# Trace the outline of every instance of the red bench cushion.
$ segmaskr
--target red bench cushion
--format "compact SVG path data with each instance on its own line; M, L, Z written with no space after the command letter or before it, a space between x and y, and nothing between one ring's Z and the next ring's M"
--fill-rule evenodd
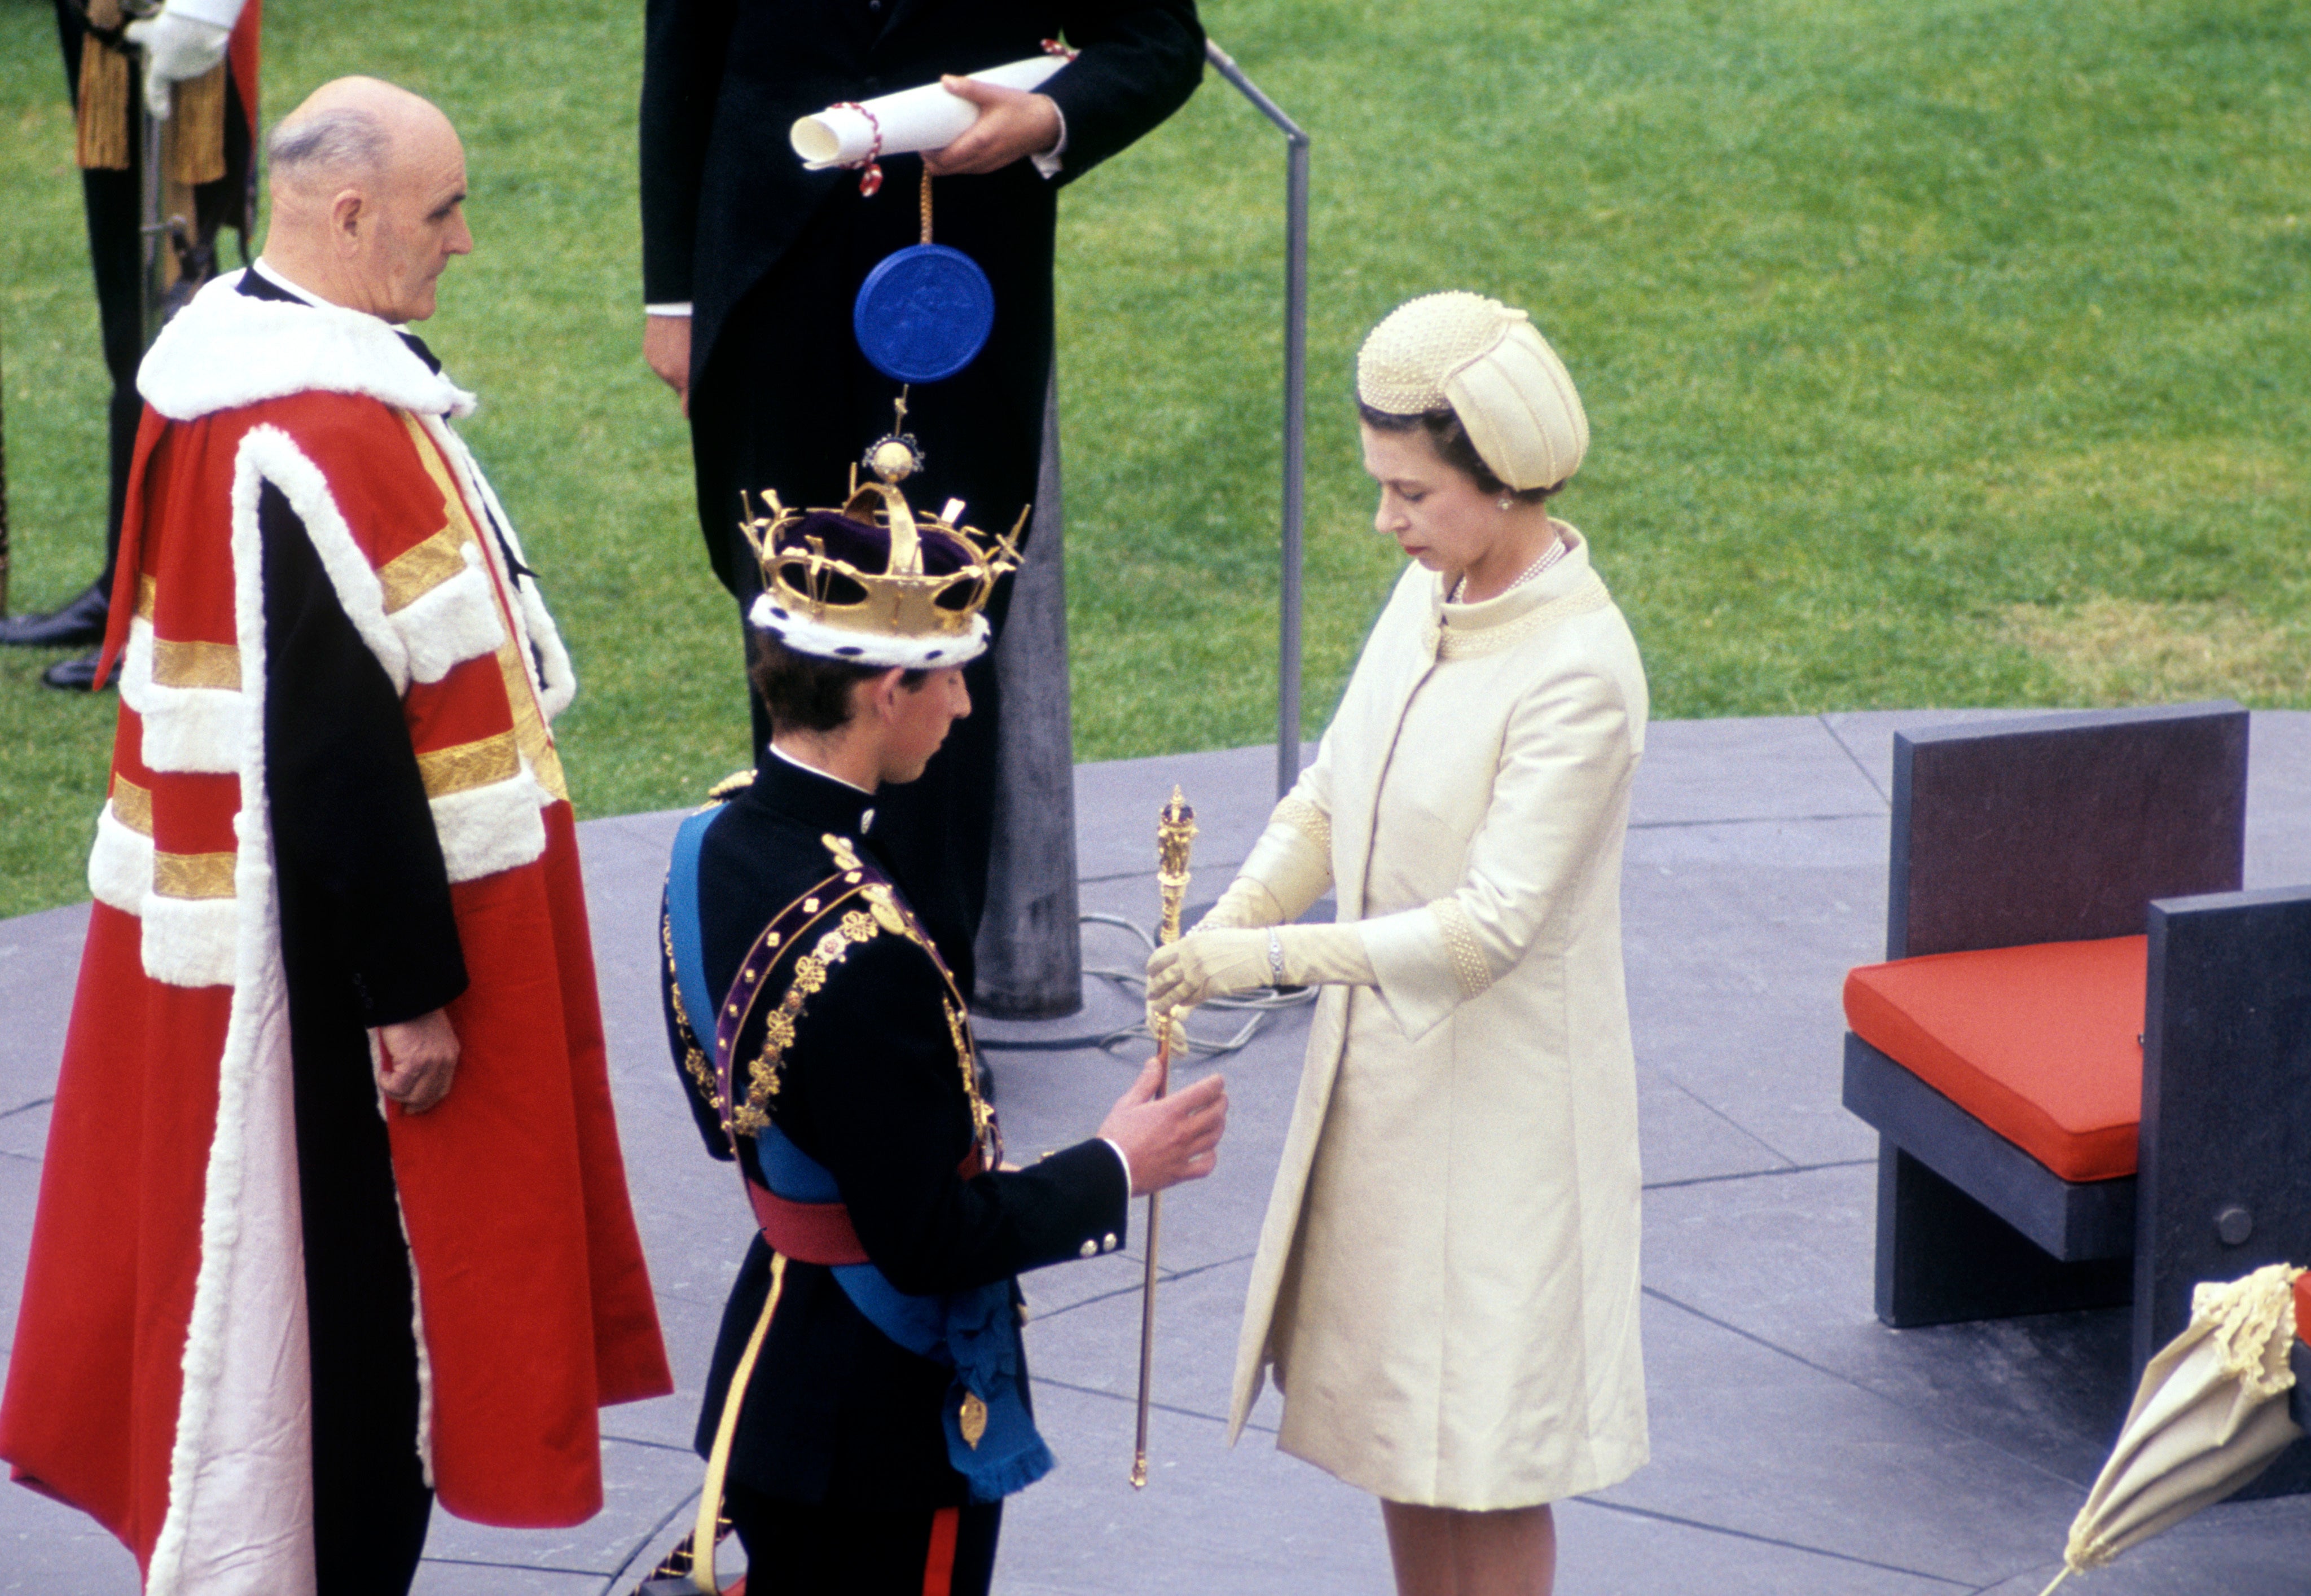
M2137 937L2037 945L1932 955L1856 968L1846 978L1843 1004L1853 1031L2067 1181L2082 1182L2128 1176L2136 1171L2148 939Z

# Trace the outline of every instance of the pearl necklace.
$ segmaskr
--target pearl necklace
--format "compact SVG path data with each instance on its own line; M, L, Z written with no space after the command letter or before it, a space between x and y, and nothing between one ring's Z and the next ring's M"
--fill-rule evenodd
M1548 549L1530 564L1496 597L1503 596L1530 582L1552 567L1566 552L1568 545L1564 537L1560 535ZM1455 582L1447 602L1459 603L1466 584L1465 571Z

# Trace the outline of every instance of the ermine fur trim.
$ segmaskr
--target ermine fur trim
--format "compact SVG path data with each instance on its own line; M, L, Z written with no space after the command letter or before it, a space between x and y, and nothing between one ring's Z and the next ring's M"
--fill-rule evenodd
M431 371L390 325L373 316L337 307L255 299L237 292L242 273L235 270L211 282L162 328L138 370L138 390L163 417L179 422L291 395L319 390L366 396L395 407L427 414L465 416L475 408L475 398L439 373Z
M388 618L404 647L410 679L422 685L438 682L460 662L495 652L506 636L484 568L482 551L469 544L463 552L467 569L436 586Z
M316 1589L311 1524L310 1373L290 1064L288 1009L272 868L263 739L242 738L235 898L223 907L238 910L231 1015L219 1066L218 1107L203 1198L200 1262L182 1366L183 1374L165 1515L146 1576L146 1596L201 1596L227 1591L305 1596ZM252 725L261 725L266 640L254 476L245 457L236 475L232 537L236 625Z
M88 880L92 898L118 911L141 917L144 900L153 888L154 871L154 846L153 842L120 821L109 800L99 815L97 834L89 859Z
M149 770L174 773L231 774L238 771L241 745L248 733L243 693L232 690L162 686L154 681L154 632L151 624L140 616L132 620L121 672L122 700L140 717L138 757Z
M542 809L551 800L524 755L519 774L507 780L432 798L431 807L449 878L453 883L470 880L529 863L542 856L547 844Z

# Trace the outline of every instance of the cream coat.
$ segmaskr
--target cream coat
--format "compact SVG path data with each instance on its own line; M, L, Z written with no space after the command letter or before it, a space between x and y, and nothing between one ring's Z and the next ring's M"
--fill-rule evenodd
M1478 605L1444 605L1437 575L1408 568L1367 644L1315 761L1284 803L1246 871L1299 850L1286 913L1304 908L1327 847L1341 922L1358 922L1378 985L1324 988L1254 1268L1238 1352L1229 1435L1237 1435L1271 1365L1286 1395L1281 1447L1391 1501L1479 1510L1524 1506L1595 1490L1630 1475L1649 1455L1639 1337L1639 1179L1634 1071L1623 979L1619 896L1624 825L1647 720L1647 688L1633 639L1574 534L1570 550L1537 580Z

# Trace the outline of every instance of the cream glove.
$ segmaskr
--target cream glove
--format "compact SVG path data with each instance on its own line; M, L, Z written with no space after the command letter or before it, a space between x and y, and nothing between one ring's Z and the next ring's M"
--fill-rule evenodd
M146 52L145 92L148 108L154 118L164 119L170 114L170 86L209 72L223 58L241 0L170 0L156 16L131 22L124 31L127 39Z
M1151 1016L1196 1007L1211 998L1277 985L1299 986L1330 983L1372 984L1377 980L1356 925L1353 923L1200 929L1156 952L1147 963L1147 1001Z
M1269 824L1227 891L1199 923L1198 929L1273 926L1295 919L1321 896L1332 879L1328 845L1311 833L1310 826L1326 830L1328 824L1316 807L1295 795L1278 802Z

